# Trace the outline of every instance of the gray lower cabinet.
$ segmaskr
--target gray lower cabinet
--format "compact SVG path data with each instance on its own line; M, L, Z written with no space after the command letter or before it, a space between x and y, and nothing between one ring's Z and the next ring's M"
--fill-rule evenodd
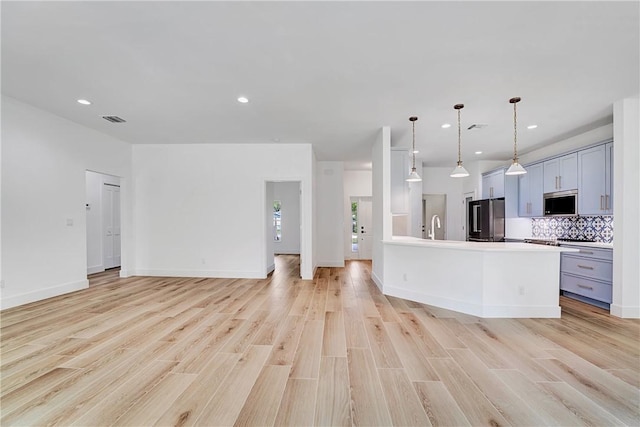
M608 310L612 299L612 250L564 244L560 246L580 249L580 253L562 253L561 260L561 271L560 284L561 294Z

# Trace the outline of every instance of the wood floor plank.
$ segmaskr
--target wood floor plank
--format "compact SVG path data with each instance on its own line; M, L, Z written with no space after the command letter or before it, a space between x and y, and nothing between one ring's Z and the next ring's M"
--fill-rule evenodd
M416 345L408 329L401 324L397 323L384 323L385 328L388 332L391 341L411 381L434 381L440 379L429 362L422 354Z
M538 359L537 362L552 373L602 407L610 408L617 418L629 425L634 425L640 418L640 391L632 386L617 378L605 371L564 350L549 350L560 359Z
M350 405L349 374L347 359L345 354L345 357L322 357L321 361L315 410L314 424L320 426L352 426Z
M392 423L375 365L371 352L366 349L353 348L348 350L348 361L349 377L351 385L352 415L353 423L357 425L369 426L388 425Z
M318 380L314 380L289 378L280 405L274 425L279 426L310 426L314 424L314 412L316 404L316 394L318 387Z
M346 341L344 321L342 312L326 311L325 316L323 333L322 356L339 357L346 357Z
M550 393L549 393L537 383L531 381L522 373L516 370L495 370L494 373L499 379L509 387L511 393L521 397L533 409L544 425L557 425L570 426L583 424L583 420L571 411L567 411L565 406Z
M305 323L293 363L290 375L291 378L306 379L317 379L319 370L322 349L323 329L324 321L315 320L311 321L307 320Z
M471 425L475 426L479 425L506 426L510 424L507 421L490 402L465 373L452 359L432 359L431 362L443 383L454 398L457 404L462 410Z
M227 377L223 381L196 421L196 425L209 425L228 426L233 425L243 407L245 402L251 391L271 351L271 346L255 346L251 345L245 352Z
M197 374L182 374L170 373L140 398L136 401L135 405L130 408L121 416L116 421L113 425L120 426L140 426L153 425L162 414L155 409L170 407L174 402L194 380Z
M244 426L264 426L273 425L287 383L289 372L289 366L266 365L260 373L235 422L235 425Z
M160 408L160 416L154 424L158 426L193 426L211 398L235 366L242 355L234 353L217 353L209 362L203 370L179 397L163 412L164 408Z
M427 426L431 424L406 373L401 369L379 369L378 372L386 399L393 424L400 426Z
M347 347L356 347L365 348L369 347L369 343L363 321L363 318L356 304L348 305L350 304L345 304L343 311L344 317L346 343Z
M399 314L404 324L409 330L413 336L417 346L420 348L425 357L449 357L448 353L431 334L426 328L422 322L417 318L413 312L408 311Z
M569 411L577 416L581 420L582 424L592 426L622 426L626 425L631 426L637 425L637 419L631 424L625 424L613 414L603 408L568 384L562 383L549 382L547 383L540 383L540 385L566 407Z
M484 365L474 352L469 349L453 349L449 351L455 361L466 373L487 398L509 423L513 425L521 424L526 425L543 425L543 421L538 416L534 410L525 403L528 397L515 395L507 390L491 370Z
M267 363L269 365L292 365L296 349L305 324L302 316L298 315L294 316L289 315L285 320L278 335L275 340L271 354Z
M429 381L427 382L415 382L413 383L419 399L429 420L431 425L436 426L471 426L471 425L454 399L449 392L446 386L441 381Z
M375 363L378 368L402 368L403 366L398 355L397 354L393 343L388 335L386 327L381 318L375 317L367 317L364 321L366 331L369 339L370 347Z

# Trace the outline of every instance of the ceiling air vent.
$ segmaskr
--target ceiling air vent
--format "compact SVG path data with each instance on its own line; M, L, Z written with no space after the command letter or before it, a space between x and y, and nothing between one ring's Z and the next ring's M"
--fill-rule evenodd
M476 123L478 124L473 124L466 129L471 130L476 129L478 130L483 129L489 126L487 125L489 124Z
M110 122L115 123L123 123L127 121L117 116L102 116L102 118Z

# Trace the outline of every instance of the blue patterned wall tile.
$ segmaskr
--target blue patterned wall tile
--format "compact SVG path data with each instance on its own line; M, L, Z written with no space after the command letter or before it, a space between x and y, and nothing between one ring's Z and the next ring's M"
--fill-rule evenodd
M613 216L581 216L577 217L554 217L532 218L532 237L557 238L565 238L591 240L607 243L613 243Z

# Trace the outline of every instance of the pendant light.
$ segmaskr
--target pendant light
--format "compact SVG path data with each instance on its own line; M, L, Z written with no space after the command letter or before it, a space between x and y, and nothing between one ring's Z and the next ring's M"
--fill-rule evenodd
M514 155L512 164L505 173L505 175L517 175L526 174L527 172L523 166L519 164L518 160L517 151L517 119L516 104L521 101L521 97L514 97L509 100L510 103L513 104L514 112Z
M415 155L416 151L415 146L415 122L419 118L415 116L413 116L408 119L412 122L413 139L412 148L412 167L411 171L409 175L406 179L407 182L418 182L422 181L421 176L417 173L415 163Z
M460 109L464 108L464 104L456 104L453 108L457 110L458 130L458 160L457 165L449 176L456 178L465 177L469 176L468 171L462 166L461 153L461 123L460 116L461 114Z

